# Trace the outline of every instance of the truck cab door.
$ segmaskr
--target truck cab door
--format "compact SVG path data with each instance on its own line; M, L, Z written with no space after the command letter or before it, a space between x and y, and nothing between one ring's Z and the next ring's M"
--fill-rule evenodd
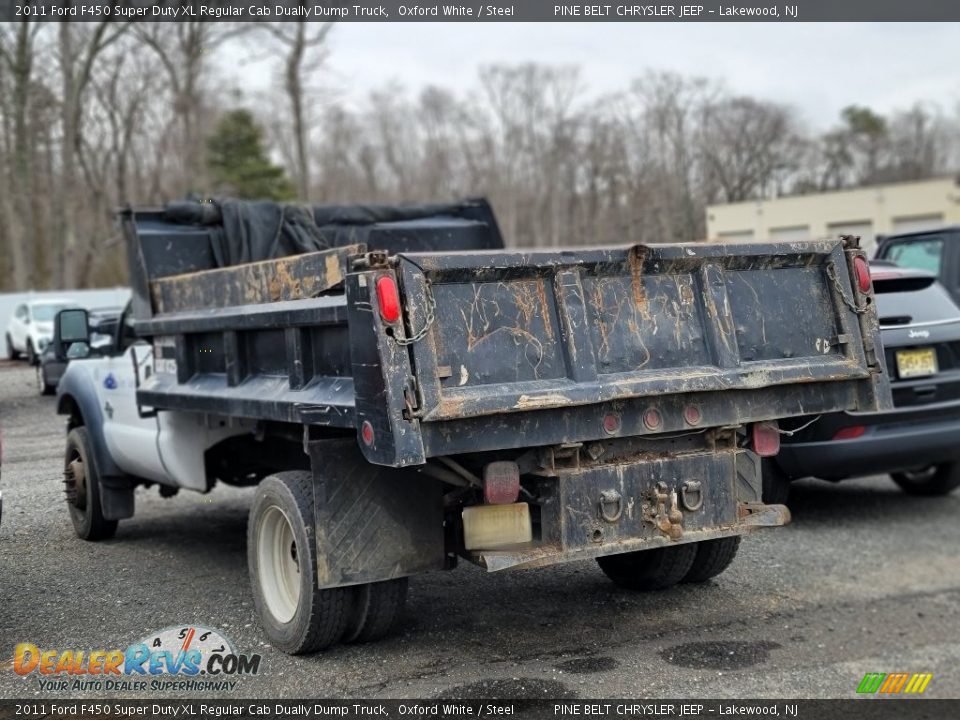
M136 391L138 375L141 379L153 373L153 349L149 344L138 342L132 332L132 319L128 306L120 320L114 352L97 365L95 375L98 396L103 414L104 434L109 450L117 465L132 475L161 482L166 479L157 445L158 425L156 416L143 417L137 405Z

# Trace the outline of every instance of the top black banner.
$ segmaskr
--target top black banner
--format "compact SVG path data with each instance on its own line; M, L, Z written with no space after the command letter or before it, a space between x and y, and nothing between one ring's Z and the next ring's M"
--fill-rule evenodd
M278 21L397 22L788 22L887 22L960 21L960 2L953 0L790 0L783 2L764 0L702 0L698 3L612 3L557 2L553 0L468 0L405 2L394 0L355 0L348 2L301 0L182 0L75 0L0 0L0 21L77 21L98 22L103 20L188 22L193 21Z

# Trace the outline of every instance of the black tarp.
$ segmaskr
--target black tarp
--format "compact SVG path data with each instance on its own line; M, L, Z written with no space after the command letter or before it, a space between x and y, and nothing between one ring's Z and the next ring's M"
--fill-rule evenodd
M356 243L366 243L370 248L394 251L431 250L496 249L504 247L492 210L484 199L442 204L309 206L271 202L223 199L203 202L185 201L167 204L165 220L179 224L202 225L208 228L213 256L220 267L321 250Z

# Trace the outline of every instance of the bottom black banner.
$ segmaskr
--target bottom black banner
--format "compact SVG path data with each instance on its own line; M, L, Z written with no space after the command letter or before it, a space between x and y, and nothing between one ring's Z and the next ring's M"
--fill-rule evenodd
M367 720L378 718L425 720L432 718L559 718L579 720L583 718L680 718L684 719L761 717L884 720L936 720L960 717L960 700L888 699L875 697L849 700L584 700L516 699L499 700L449 699L425 701L315 700L156 700L68 700L0 701L0 720L11 718L83 718L106 717L139 718L262 718L285 717Z

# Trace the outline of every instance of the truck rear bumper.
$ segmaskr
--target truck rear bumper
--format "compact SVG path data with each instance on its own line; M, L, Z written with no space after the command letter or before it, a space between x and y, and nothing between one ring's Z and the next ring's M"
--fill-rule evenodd
M474 552L468 559L491 572L507 569L534 568L572 561L589 559L609 555L639 551L665 546L741 535L761 527L774 527L788 524L791 518L789 509L785 505L741 504L745 517L732 528L708 528L689 532L677 541L664 536L624 539L616 543L592 547L584 546L564 549L556 546L543 546L527 549Z
M714 452L691 453L672 457L653 457L561 471L538 482L534 511L534 540L526 545L468 552L464 557L490 571L541 566L743 534L755 528L785 525L791 518L786 506L763 504L760 499L761 480L757 456L743 450L731 449Z

